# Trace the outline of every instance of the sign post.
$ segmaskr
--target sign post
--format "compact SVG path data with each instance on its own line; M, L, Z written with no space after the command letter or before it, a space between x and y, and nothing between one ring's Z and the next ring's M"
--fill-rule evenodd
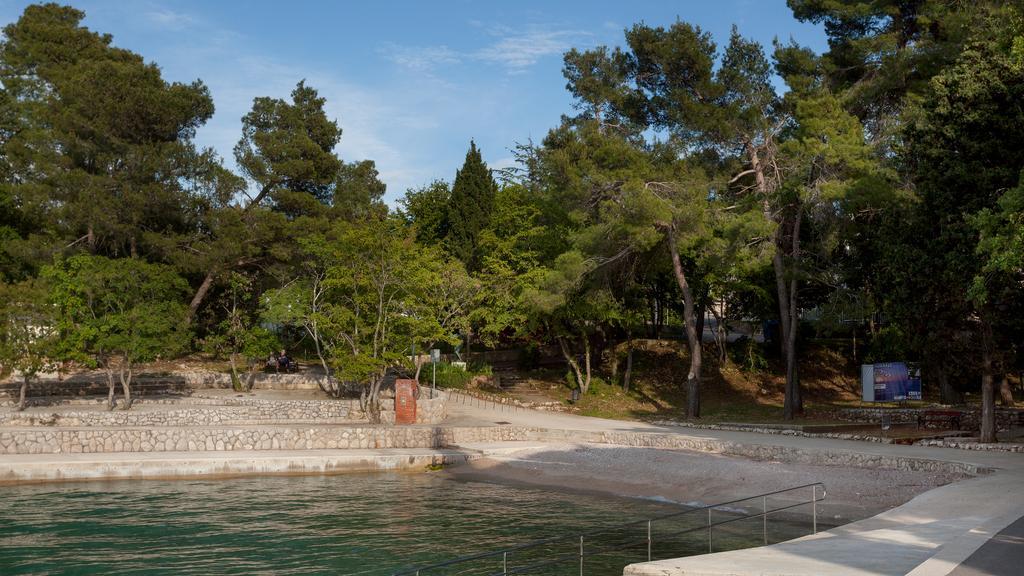
M435 348L436 349L431 349L430 354L432 366L432 398L436 390L436 365L440 360L440 350Z

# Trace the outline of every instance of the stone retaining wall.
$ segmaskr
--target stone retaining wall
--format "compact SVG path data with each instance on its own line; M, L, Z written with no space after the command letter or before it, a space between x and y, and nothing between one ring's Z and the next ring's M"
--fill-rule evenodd
M429 388L421 387L421 394L416 403L416 424L437 424L443 422L447 415L447 405L450 397L449 393L437 389L436 396L431 396L432 392ZM386 397L382 399L381 423L388 425L395 425L394 397Z
M230 374L205 370L175 372L167 374L144 374L134 377L132 387L135 394L151 394L178 393L207 388L230 389L233 385ZM89 395L106 395L108 388L105 374L93 372L72 375L59 380L56 376L30 381L27 393L29 397L77 397ZM317 390L323 376L315 373L272 373L260 372L255 375L253 388L263 390ZM8 399L16 397L20 386L18 381L0 381L0 397ZM116 386L117 394L122 393L119 381Z
M590 432L559 430L536 430L530 432L529 439L553 442L585 442L634 447L680 449L715 453L758 460L825 466L831 466L953 473L967 475L973 475L990 471L972 464L890 455L867 454L851 450L809 449L773 445L751 444L708 438L701 438L670 433L624 432Z
M866 407L862 408L841 408L817 413L829 418L851 422L880 423L884 415L888 415L892 423L916 423L921 412L929 410L956 410L962 413L960 421L961 429L968 430L976 430L980 428L981 410L962 410L954 408L937 407L933 408L883 408ZM1008 429L1012 426L1018 426L1020 410L1014 409L997 409L995 412L997 429Z
M8 412L0 414L0 426L62 426L81 427L104 426L110 427L125 426L160 427L261 424L288 421L303 421L313 423L333 423L359 421L365 420L357 401L340 400L327 402L311 402L289 401L250 405L197 407L169 410L89 411L56 412L48 414Z
M530 433L529 429L510 427L420 427L359 426L355 427L331 426L276 426L239 428L218 427L200 428L124 428L117 429L83 428L40 428L0 429L0 454L47 454L70 453L206 451L264 450L380 449L385 448L437 448L471 442L491 442L525 440Z

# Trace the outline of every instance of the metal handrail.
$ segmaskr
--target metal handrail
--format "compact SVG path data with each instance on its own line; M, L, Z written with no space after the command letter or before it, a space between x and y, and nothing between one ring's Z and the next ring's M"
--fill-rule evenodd
M517 412L528 409L516 403L507 403L480 397L467 391L467 390L437 386L437 389L449 394L449 398L456 396L460 398L460 403L466 406L468 398L468 404L483 407L488 404L496 405L493 409L499 412Z
M812 531L817 534L817 502L824 500L827 494L823 482L815 482L790 488L763 493L752 496L639 520L572 535L551 537L491 551L477 553L423 566L407 568L392 573L392 576L420 576L421 572L492 558L501 559L501 570L489 574L489 576L507 576L578 559L582 576L585 559L588 555L585 549L585 540L622 529L646 525L646 538L629 542L614 548L605 548L590 552L590 557L647 543L647 561L652 561L652 523L707 511L708 524L667 534L672 537L705 529L708 534L708 552L712 551L713 527L759 517L763 519L762 523L764 543L767 544L767 516L771 514L810 504L812 508ZM571 541L578 550L574 552L560 553L552 559L509 569L507 560L514 553L546 545ZM715 522L711 521L711 511L730 505L757 499L762 498L762 511L752 514L748 514ZM767 499L771 496L792 492L812 487L812 499L768 510Z

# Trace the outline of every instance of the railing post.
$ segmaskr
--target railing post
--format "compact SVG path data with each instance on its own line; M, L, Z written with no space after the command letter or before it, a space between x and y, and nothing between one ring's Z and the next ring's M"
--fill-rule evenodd
M817 501L816 496L816 492L817 484L812 485L812 525L813 533L816 534L817 533L816 514L816 503Z
M649 563L652 559L652 521L648 519L647 526L647 559Z
M580 576L583 576L584 572L584 538L581 534L580 538L579 549L580 564L579 562L579 572Z
M767 511L768 513L767 504L767 496L762 496L763 502L763 540L765 545L769 544L768 543L767 534Z
M712 511L711 507L707 507L708 515L708 552L711 553L712 551Z
M508 552L507 551L503 553L503 570L502 572L503 576L508 574L507 573L507 556Z

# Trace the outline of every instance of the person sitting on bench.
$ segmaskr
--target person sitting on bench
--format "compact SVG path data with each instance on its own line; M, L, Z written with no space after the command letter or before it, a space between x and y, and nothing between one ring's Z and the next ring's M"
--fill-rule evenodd
M294 368L294 364L290 358L287 355L285 350L281 350L280 354L277 359L278 365L278 369L287 372Z

